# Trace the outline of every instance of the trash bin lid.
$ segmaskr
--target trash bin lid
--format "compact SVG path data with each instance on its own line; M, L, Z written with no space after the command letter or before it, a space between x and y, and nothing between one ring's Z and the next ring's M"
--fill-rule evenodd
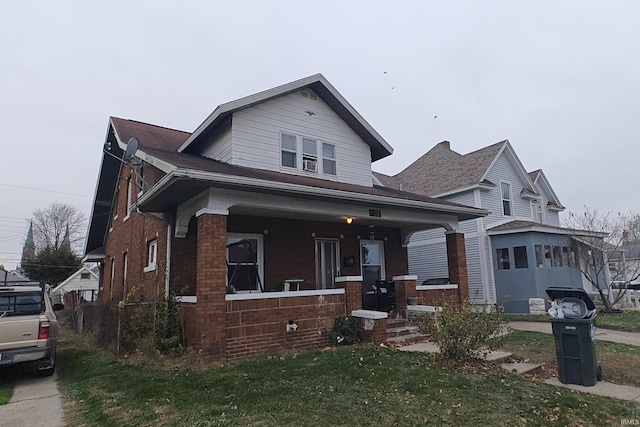
M584 301L586 308L590 311L596 308L594 303L590 297L585 290L580 288L558 287L551 287L546 289L546 292L552 300L561 300L565 298L575 298Z

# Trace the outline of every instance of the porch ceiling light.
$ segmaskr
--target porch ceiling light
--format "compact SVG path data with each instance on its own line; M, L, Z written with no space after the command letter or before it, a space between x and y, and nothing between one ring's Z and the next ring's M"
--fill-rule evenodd
M351 224L353 222L353 218L351 217L346 217L346 222L347 224Z

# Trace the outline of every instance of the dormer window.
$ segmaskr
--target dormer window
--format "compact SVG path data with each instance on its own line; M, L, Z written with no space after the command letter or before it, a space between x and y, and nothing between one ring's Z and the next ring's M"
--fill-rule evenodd
M297 159L297 145L296 136L287 134L281 134L282 166L296 168L297 166L296 157Z
M533 220L538 223L543 223L543 217L542 204L540 200L536 199L531 201L532 208Z
M509 183L505 182L501 182L501 194L502 198L503 216L512 216L511 191L511 187Z
M336 148L335 144L320 142L313 138L282 133L281 136L281 166L285 168L292 168L303 172L327 175L337 175L336 153ZM302 147L301 152L298 151L298 147Z
M308 138L302 138L303 144L303 170L310 172L318 172L317 159L317 145L315 140Z

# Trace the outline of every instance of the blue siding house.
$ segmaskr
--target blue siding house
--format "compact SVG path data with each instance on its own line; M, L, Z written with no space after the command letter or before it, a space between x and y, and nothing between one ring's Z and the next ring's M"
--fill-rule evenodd
M469 280L469 295L477 301L502 304L507 312L528 313L530 298L546 298L545 289L552 286L584 287L583 278L578 269L574 268L577 259L574 239L576 231L560 228L559 212L565 209L542 171L527 172L507 139L476 151L463 155L452 150L448 141L442 141L396 176L389 176L376 173L377 179L385 185L445 200L485 209L490 212L488 216L461 222L459 231L464 232ZM418 283L434 281L447 276L447 265L444 232L436 230L417 232L411 238L408 249L410 274L418 275Z

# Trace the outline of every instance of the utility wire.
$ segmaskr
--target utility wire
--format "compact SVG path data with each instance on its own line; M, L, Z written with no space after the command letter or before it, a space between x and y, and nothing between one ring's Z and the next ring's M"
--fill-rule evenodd
M22 186L14 185L10 184L0 183L0 185L4 186L31 190L43 192L60 194L74 196L80 197L91 198L92 196L83 195L79 194L63 192L51 190L35 188L31 187Z

